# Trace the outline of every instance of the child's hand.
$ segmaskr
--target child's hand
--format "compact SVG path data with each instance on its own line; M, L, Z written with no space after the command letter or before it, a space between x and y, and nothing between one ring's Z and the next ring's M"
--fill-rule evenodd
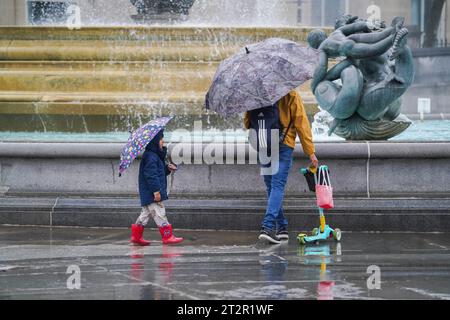
M161 200L161 196L159 191L157 192L155 192L154 195L154 201L156 202L160 202Z
M172 172L176 171L177 170L177 166L173 163L171 163L168 165L168 169Z

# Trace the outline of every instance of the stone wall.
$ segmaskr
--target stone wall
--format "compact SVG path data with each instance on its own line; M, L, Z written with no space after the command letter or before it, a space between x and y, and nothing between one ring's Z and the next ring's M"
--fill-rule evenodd
M450 143L370 143L360 142L348 143L316 143L317 155L321 162L329 166L336 195L345 196L372 197L376 196L433 197L450 194ZM133 164L120 179L118 176L119 156L122 144L112 143L11 143L2 142L0 146L0 192L8 194L39 194L43 193L76 195L81 194L96 195L137 195L138 160ZM208 196L226 195L241 196L256 194L264 194L263 182L257 165L236 165L200 164L198 165L182 165L179 170L169 181L170 191L175 194L192 194ZM303 177L299 173L299 169L307 165L308 161L298 148L295 153L295 159L287 189L288 194L300 196L309 194ZM201 156L200 149L193 149L192 156Z

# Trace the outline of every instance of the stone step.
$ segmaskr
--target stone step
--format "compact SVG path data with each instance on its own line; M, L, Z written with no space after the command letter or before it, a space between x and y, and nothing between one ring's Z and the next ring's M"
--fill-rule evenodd
M30 28L2 27L0 35L0 60L34 60L69 61L75 60L82 61L147 61L151 60L162 61L220 61L234 53L245 45L263 40L270 37L280 37L303 43L310 29L306 28L230 28L148 27L112 27L84 28L80 30L72 30L62 27L34 27ZM40 46L35 46L38 40Z
M200 72L211 72L211 70L216 70L220 62L200 62L166 61L56 61L36 60L32 61L22 60L13 61L4 60L0 60L0 71L10 70L19 71L52 72L56 71L63 72L79 71L102 72L104 71L109 72L117 71L130 72L155 71L171 71L176 72L180 70Z
M44 40L39 42L39 47L33 41L0 41L0 60L36 60L59 61L166 61L220 61L237 52L242 46L238 45L222 47L215 47L193 43L191 43L187 46L180 43L168 43L164 46L157 43L122 43L112 44L108 42L101 43L85 42L62 42L46 41Z
M83 131L97 132L101 130L124 130L130 116L138 121L147 117L164 114L201 117L209 114L203 109L204 98L219 63L247 44L258 42L271 37L280 37L304 43L310 28L231 28L155 27L136 26L128 27L90 27L79 30L70 30L64 27L33 27L0 27L0 126L3 131ZM299 89L310 116L317 112L317 105L307 82Z
M72 102L75 100L79 102L145 102L158 101L181 102L196 102L204 100L204 95L197 92L181 90L177 92L165 92L143 93L138 91L132 92L91 92L87 91L81 92L67 92L59 91L47 92L25 91L0 91L0 102L8 101L13 102Z
M199 41L209 43L221 44L241 42L258 42L270 37L277 37L289 39L299 42L304 42L312 28L304 27L279 27L275 28L253 27L195 27L173 26L164 27L152 26L129 26L85 27L71 30L62 26L22 26L18 27L14 26L1 26L0 40L37 41L49 40L56 41L102 41L117 42L128 41L161 42L178 41L187 43L194 41ZM332 28L325 28L325 32L331 32Z
M218 63L180 63L176 62L152 63L144 63L134 62L129 64L123 63L108 64L103 62L99 63L76 62L70 63L35 62L31 63L25 62L17 63L0 63L0 80L2 91L33 91L84 92L112 91L119 92L150 92L167 91L197 91L203 94L208 90L217 69ZM311 95L310 85L308 81L299 88L302 94Z
M181 89L183 91L206 92L211 84L215 70L211 69L206 72L183 70L181 69L176 71L168 70L157 70L150 69L138 71L104 71L100 72L80 71L62 70L54 71L32 71L0 70L0 76L1 90L5 91L72 92L140 92L155 93L165 91L176 91Z
M166 114L197 115L208 114L204 107L204 93L196 91L160 91L151 93L135 92L67 92L0 91L0 115L36 114L41 113L48 115L134 115L138 114L149 115L162 113ZM301 92L302 97L307 113L311 115L317 112L317 104L312 94Z
M101 91L130 92L147 92L149 93L161 91L197 91L203 94L207 92L216 71L215 66L208 68L204 67L199 70L194 70L179 68L171 66L167 68L152 68L137 70L115 70L111 71L105 70L98 71L84 70L47 70L43 68L40 70L18 70L14 68L8 69L0 69L0 83L2 83L1 91L38 91L77 92L97 92ZM307 94L311 94L309 83L305 83L299 88L300 92Z
M447 232L450 225L450 198L335 198L335 209L326 211L326 216L330 225L340 228L345 231L393 231L416 232ZM139 199L118 197L113 198L41 197L16 197L0 197L0 224L74 226L97 227L128 227L139 215ZM264 213L266 200L262 198L218 199L188 199L180 197L172 199L165 203L170 220L177 228L194 229L239 230L257 230ZM286 214L290 222L291 230L306 231L318 225L318 216L314 198L287 198L284 204Z

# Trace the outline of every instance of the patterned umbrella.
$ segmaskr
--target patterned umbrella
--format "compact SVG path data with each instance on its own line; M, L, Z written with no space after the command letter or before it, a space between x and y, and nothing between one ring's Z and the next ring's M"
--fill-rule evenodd
M205 107L225 116L272 105L284 96L311 78L318 63L319 52L312 48L303 46L290 40L278 38L270 38L262 42L247 46L235 55L223 61L220 65L215 75L211 86L206 96Z
M153 120L142 126L133 132L131 134L129 138L127 143L122 150L120 158L119 173L119 177L130 166L132 162L145 148L148 144L166 125L173 117L161 117Z

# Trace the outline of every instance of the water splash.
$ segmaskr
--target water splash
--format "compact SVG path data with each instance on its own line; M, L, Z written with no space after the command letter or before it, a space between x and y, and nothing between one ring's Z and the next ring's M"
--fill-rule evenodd
M286 13L289 5L286 1L280 0L250 0L246 1L238 0L197 0L190 12L189 18L184 24L212 26L276 26L282 26L286 25Z
M287 25L286 13L291 11L292 3L284 0L196 0L187 14L156 13L144 18L137 8L129 0L117 1L111 6L111 0L81 0L76 3L80 9L82 26L97 25L111 26L138 25L165 25L230 26L283 26ZM64 3L51 3L44 6L33 6L30 24L53 25L65 25L69 18L68 5Z
M328 112L319 108L321 110L315 114L313 123L312 123L311 127L313 135L315 141L335 141L346 140L334 134L329 137L328 132L334 119Z

